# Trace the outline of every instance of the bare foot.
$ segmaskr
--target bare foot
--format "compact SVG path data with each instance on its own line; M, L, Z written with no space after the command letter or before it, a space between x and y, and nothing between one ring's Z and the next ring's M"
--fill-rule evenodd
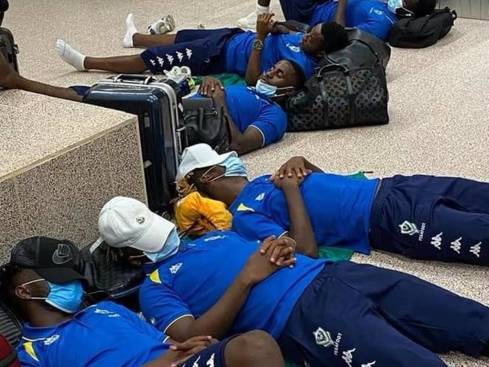
M8 89L15 89L17 85L17 82L20 76L12 67L7 61L4 56L0 52L0 87Z

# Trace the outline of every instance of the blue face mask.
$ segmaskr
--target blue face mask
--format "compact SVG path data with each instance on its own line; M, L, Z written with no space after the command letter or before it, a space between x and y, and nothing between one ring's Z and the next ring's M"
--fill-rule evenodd
M47 281L49 288L49 292L47 297L30 297L34 300L43 300L54 308L70 314L77 312L80 308L83 296L83 287L80 281L78 280L61 284L55 284L43 279L38 279L23 284L24 286L30 284L43 281Z
M245 166L240 158L235 156L229 156L225 161L220 164L226 168L226 170L224 174L225 177L235 177L239 176L242 177L246 177L247 175L247 171Z
M144 252L145 256L151 260L154 263L164 260L174 255L178 252L180 241L177 230L173 229L170 233L161 251L153 253Z
M277 93L278 87L268 84L262 80L260 79L259 79L256 84L255 89L257 93L268 97L272 97L273 96Z
M391 12L395 14L406 15L410 15L413 13L412 12L405 8L404 5L404 1L402 0L388 0L387 5L388 3L388 8Z

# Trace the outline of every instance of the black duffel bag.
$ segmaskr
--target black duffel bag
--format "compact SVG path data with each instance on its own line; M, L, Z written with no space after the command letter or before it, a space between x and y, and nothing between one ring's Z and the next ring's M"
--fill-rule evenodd
M389 123L388 108L388 92L384 68L380 64L373 67L360 68L351 70L346 65L327 65L319 69L315 75L307 81L304 89L288 99L286 109L288 117L288 127L287 131L292 132L330 129L374 125L381 125Z
M17 60L18 48L14 41L12 33L6 28L0 28L0 52L11 66L18 72L18 64ZM6 0L0 0L0 27L3 22L4 14L9 8L9 2Z
M200 143L205 143L211 146L216 151L221 154L230 151L231 137L229 127L229 121L227 116L222 108L219 110L214 107L210 108L202 108L190 109L185 110L183 123L185 130L185 145L189 146Z
M4 16L4 13L8 10L9 6L9 2L6 0L0 0L0 26L2 25Z
M326 54L319 62L320 67L327 65L336 64L346 65L350 69L362 68L367 67L372 67L379 64L386 68L390 59L391 53L391 49L387 43L371 34L355 28L346 28L348 35L349 43L345 48Z
M389 38L389 42L393 47L406 48L424 48L433 45L448 34L453 26L457 16L457 12L447 7L444 9L436 10L431 14L420 17L409 17L401 19L395 24L391 30Z

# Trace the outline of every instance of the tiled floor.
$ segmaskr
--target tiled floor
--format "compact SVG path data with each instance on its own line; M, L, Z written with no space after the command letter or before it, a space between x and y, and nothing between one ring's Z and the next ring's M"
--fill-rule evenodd
M489 54L489 22L459 19L450 35L434 47L422 50L394 50L388 72L390 91L390 124L383 127L297 134L290 134L279 144L250 155L245 158L253 175L270 171L278 167L278 163L293 155L304 155L328 170L339 172L349 172L357 170L373 170L377 176L385 176L397 173L430 173L442 175L457 175L489 181L489 105L489 68L487 61ZM130 54L138 51L122 49L121 41L126 13L135 12L138 25L142 29L155 18L168 13L174 14L179 25L189 27L202 23L209 27L230 26L237 18L253 9L253 0L240 1L226 0L169 0L165 1L95 0L86 1L66 0L15 0L5 23L13 30L22 52L20 56L21 70L27 76L62 85L93 82L106 75L98 73L76 73L58 59L54 51L54 42L57 37L63 37L84 52L96 55ZM369 257L354 256L356 261L381 265L415 274L458 293L489 305L489 270L470 266L417 262L377 253ZM489 360L474 360L456 354L445 357L450 366L489 367ZM0 103L23 103L23 99L13 96L9 101Z

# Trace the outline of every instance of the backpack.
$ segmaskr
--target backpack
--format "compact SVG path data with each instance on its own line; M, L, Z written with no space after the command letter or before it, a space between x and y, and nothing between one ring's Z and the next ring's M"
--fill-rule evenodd
M400 19L393 27L390 33L389 42L392 46L402 48L424 48L435 44L449 33L457 17L457 12L447 7L444 9L436 10L431 14L420 17L411 17Z
M15 351L11 346L7 340L3 335L0 335L0 367L20 367L20 364L17 358L17 355Z
M292 132L330 129L372 125L380 125L389 123L388 108L388 94L385 71L382 65L377 64L377 66L352 69L345 65L326 65L319 69L314 76L307 81L304 88L296 94L288 99L286 106L288 121L287 131Z
M355 28L345 28L348 34L349 44L344 48L327 54L320 60L319 65L321 67L326 65L337 64L345 65L352 69L356 68L373 67L378 64L382 65L385 69L390 59L391 49L387 43L371 34Z

